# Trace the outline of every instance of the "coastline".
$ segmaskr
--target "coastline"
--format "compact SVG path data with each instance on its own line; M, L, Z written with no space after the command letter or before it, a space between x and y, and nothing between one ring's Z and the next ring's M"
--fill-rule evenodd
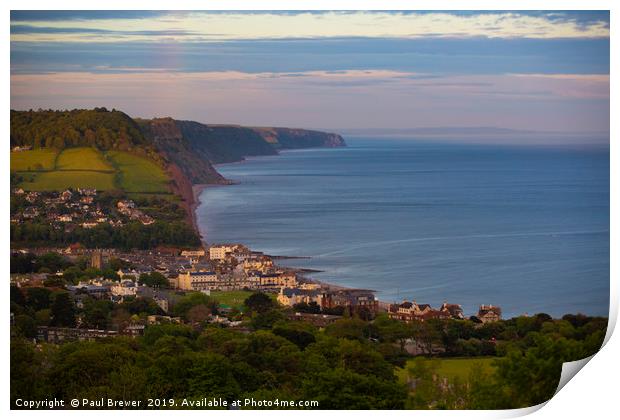
M206 188L220 187L237 184L230 180L227 184L192 184L192 190L193 198L191 206L191 213L192 223L198 234L205 248L209 247L205 236L201 234L198 224L197 211L198 207L204 203L199 199L202 193ZM304 276L304 280L317 284L327 289L336 291L341 290L358 290L355 288L325 282L314 278L309 278ZM298 267L292 267L282 266L282 268L291 270L302 275L315 274L323 272L322 270L309 269ZM309 259L312 257L306 256L277 256L269 256L275 260L290 260ZM386 308L390 305L388 302L378 301L380 308ZM241 164L247 161L248 156L242 160L224 164ZM256 158L260 158L264 156L250 156ZM280 153L276 155L271 155L268 157L278 156ZM298 149L289 149L292 150L300 150ZM260 250L255 250L260 252Z

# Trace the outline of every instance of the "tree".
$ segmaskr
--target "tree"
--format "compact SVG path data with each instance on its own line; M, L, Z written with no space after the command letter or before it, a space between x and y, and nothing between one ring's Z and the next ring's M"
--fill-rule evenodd
M352 340L363 340L368 337L367 323L357 318L343 318L327 326L325 331L327 335L339 338L344 338Z
M25 314L15 315L15 326L19 334L24 337L29 338L35 338L37 334L37 327L35 319Z
M302 351L309 345L316 341L315 336L309 328L299 324L281 322L275 324L273 328L273 333L277 335L285 338L298 346Z
M509 398L516 407L526 407L536 405L546 401L552 397L558 385L563 363L576 360L585 357L583 347L579 342L562 338L556 339L536 333L534 340L535 345L524 351L513 350L505 357L496 361L497 367L497 373L501 383L509 388Z
M173 310L176 315L183 317L187 319L189 310L195 306L202 305L206 307L212 313L216 313L218 304L214 299L200 292L193 292L188 294L182 298L174 305Z
M10 288L10 301L13 302L17 303L18 305L23 306L26 304L26 299L21 289L15 285L11 285Z
M191 307L187 313L187 319L193 324L201 324L207 320L211 312L209 308L203 304L201 304Z
M50 304L50 297L52 293L49 289L45 288L37 287L27 288L26 304L31 308L36 311L43 309L49 308Z
M107 329L110 320L113 303L108 300L97 300L90 298L84 300L83 316L82 320L85 326L89 328L102 329Z
M144 284L151 287L160 288L169 288L169 282L167 278L162 274L154 271L149 274L145 273L141 274L139 278L140 283Z
M244 301L244 305L251 311L262 313L266 312L272 309L276 306L273 300L266 294L262 292L258 292L251 295Z
M317 314L321 312L321 309L319 305L315 302L305 303L307 302L303 302L293 305L293 308L296 312L309 313Z
M54 295L51 307L51 326L68 327L75 327L76 323L75 312L75 308L73 300L68 292L59 292Z
M189 381L189 387L188 392L190 396L195 396L213 398L221 398L225 400L230 401L237 399L240 392L240 387L232 373L232 367L230 361L226 358L217 354L206 353L197 357L188 375Z
M256 313L252 318L251 325L255 330L264 329L270 330L277 322L283 320L284 316L281 311L274 309L268 311Z
M361 375L345 369L324 369L303 380L302 389L304 399L311 400L318 400L320 409L403 409L407 393L405 386L396 382L381 380L375 377Z

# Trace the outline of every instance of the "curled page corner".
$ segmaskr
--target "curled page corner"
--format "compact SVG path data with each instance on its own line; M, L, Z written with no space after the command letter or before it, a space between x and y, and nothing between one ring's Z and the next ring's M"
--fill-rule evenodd
M567 362L563 363L562 368L561 376L558 385L554 394L554 396L584 367L594 356L593 355L586 358L575 361Z

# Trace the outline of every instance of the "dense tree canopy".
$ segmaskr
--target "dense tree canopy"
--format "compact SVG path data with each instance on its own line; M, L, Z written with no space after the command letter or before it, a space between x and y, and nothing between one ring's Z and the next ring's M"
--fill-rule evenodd
M144 137L136 123L128 116L122 112L114 110L109 111L105 108L96 108L91 110L56 111L52 110L26 111L11 111L10 138L11 146L30 146L34 148L55 148L59 149L75 146L93 146L103 150L116 149L128 149L134 146L147 144Z

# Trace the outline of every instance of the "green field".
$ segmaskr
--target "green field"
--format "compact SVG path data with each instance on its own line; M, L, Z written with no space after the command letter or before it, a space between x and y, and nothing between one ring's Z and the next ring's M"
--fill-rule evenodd
M86 147L78 147L76 148L72 148L64 149L57 158L55 170L60 171L76 170L91 171L103 171L114 172L114 168L108 163L100 152L92 148Z
M244 309L243 305L244 301L254 292L246 291L212 291L211 296L221 305L229 307L236 308L242 310Z
M51 172L28 173L24 173L25 181L20 184L22 188L28 191L59 191L68 188L95 188L102 191L113 189L115 188L114 181L114 174L94 171L49 171ZM33 177L32 181L28 178Z
M97 149L88 147L66 148L59 153L54 149L38 149L21 152L11 152L11 172L21 176L24 180L18 185L26 190L41 191L63 190L69 188L95 188L102 191L114 189L123 190L135 196L146 194L164 194L164 198L170 196L168 185L169 181L167 176L163 169L147 158L126 152L110 151L105 155Z
M166 193L169 191L168 186L168 178L162 168L146 158L126 152L118 151L111 151L107 153L107 157L118 170L117 181L118 186L126 192L135 193Z
M50 170L54 169L56 157L59 152L55 149L34 149L36 150L31 150L19 152L11 152L10 157L10 164L11 172L22 171L35 171Z
M237 290L239 291L212 291L210 296L216 300L220 305L227 307L235 308L240 310L244 310L244 301L255 292L249 291ZM269 293L269 296L276 301L277 295L273 293Z
M492 373L496 368L491 364L498 358L490 357L475 357L471 358L453 358L431 359L436 364L437 374L450 380L453 380L457 378L461 381L467 381L473 366L477 364L481 366L482 370L487 373ZM406 380L408 375L407 371L409 367L414 365L414 359L410 359L404 369L397 369L396 374L402 380Z

